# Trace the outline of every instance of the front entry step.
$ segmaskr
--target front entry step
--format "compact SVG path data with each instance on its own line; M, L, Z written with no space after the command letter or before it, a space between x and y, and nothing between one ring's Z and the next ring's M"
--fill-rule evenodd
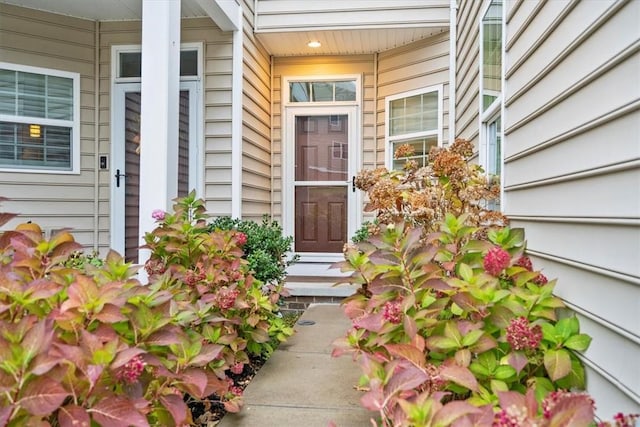
M285 281L285 287L288 289L291 296L315 296L338 297L346 297L352 295L357 289L356 285L342 284L334 287L334 284L341 281L342 277L320 276L288 276Z

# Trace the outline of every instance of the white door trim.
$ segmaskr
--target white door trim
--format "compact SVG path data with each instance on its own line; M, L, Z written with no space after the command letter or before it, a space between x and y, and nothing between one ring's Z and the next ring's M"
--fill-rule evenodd
M358 105L306 106L296 106L290 105L285 107L285 113L283 127L285 133L282 164L283 170L283 230L286 235L293 236L295 242L295 154L294 150L295 134L295 117L299 115L316 115L320 116L333 115L347 115L349 124L348 135L349 144L348 171L348 179L343 183L347 189L348 204L347 215L347 238L349 239L361 225L362 196L360 191L353 189L352 177L359 171L361 162L360 121ZM300 262L315 262L326 263L338 261L344 258L341 253L317 253L305 252L300 254Z

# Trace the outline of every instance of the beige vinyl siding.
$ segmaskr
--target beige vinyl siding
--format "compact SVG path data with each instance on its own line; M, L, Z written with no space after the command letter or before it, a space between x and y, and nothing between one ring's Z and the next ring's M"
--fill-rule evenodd
M244 31L243 38L243 81L242 182L242 218L259 221L264 214L271 214L271 155L271 71L270 56L253 34L253 1L245 0L243 4Z
M479 81L480 41L479 24L481 15L486 8L487 0L481 1L460 1L457 13L457 21L456 84L456 137L466 139L472 142L477 153L479 145Z
M538 2L507 3L505 130L504 135L504 207L514 226L525 227L529 252L548 277L558 279L557 292L579 316L583 331L594 337L591 346L583 357L587 370L587 388L595 399L599 416L609 419L617 412L638 412L640 405L640 323L638 315L640 307L640 104L640 1L570 2L566 1Z
M208 18L182 19L181 43L199 42L203 44L203 89L202 97L203 105L204 173L203 198L205 199L207 211L214 216L231 215L231 93L232 33L223 32ZM110 153L110 138L111 46L116 45L139 45L141 41L141 21L119 21L117 22L104 22L100 23L101 35L100 67L101 73L100 90L101 94L100 123L100 153ZM109 172L101 172L101 203L106 205L105 212L108 217L110 211L109 200L113 174ZM106 244L109 245L108 218L100 234L106 233Z
M98 208L95 202L96 192L95 184L94 101L95 72L94 68L95 46L95 24L91 21L53 14L0 3L0 61L17 64L80 73L80 174L59 174L16 172L0 172L0 196L10 198L0 206L1 211L19 213L19 217L3 227L8 228L20 222L31 221L36 222L47 232L72 226L74 236L79 243L89 247L94 244L95 213Z
M384 166L386 153L385 138L385 97L432 86L442 85L443 110L442 121L443 145L448 144L449 78L449 33L446 32L433 37L398 48L380 53L378 57L378 85L376 113L376 134L377 138L376 165Z
M258 0L257 7L256 31L260 32L271 31L307 31L311 29L338 29L364 27L368 28L398 26L403 28L418 26L429 26L440 27L448 25L449 13L449 0L426 0L418 2L414 0L393 0L392 6L388 0L373 0L363 1L325 0L319 2L292 0Z
M284 134L282 117L283 107L281 100L282 90L282 79L291 76L296 76L351 75L358 74L362 75L363 96L361 108L362 126L360 130L362 148L364 153L363 162L371 163L375 149L374 127L374 75L374 55L355 55L353 56L324 56L302 57L286 57L274 58L273 87L273 204L273 216L277 221L282 221L282 162L283 142L282 138Z

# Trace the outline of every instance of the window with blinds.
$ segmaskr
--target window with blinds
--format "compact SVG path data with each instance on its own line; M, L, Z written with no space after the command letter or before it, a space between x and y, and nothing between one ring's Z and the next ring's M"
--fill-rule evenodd
M74 135L77 131L77 119L79 108L76 104L78 80L77 74L15 66L0 63L0 168L25 169L37 169L73 171Z

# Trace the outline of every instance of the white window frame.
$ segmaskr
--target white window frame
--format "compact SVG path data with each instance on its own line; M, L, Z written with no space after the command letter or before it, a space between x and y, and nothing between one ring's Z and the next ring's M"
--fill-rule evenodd
M49 168L45 165L41 166L28 166L22 167L0 166L0 172L33 173L69 175L73 174L77 175L80 174L80 74L75 72L70 72L47 68L29 66L18 64L4 62L0 62L0 68L14 71L38 74L72 79L73 85L73 95L72 102L73 120L52 119L26 116L21 116L5 114L0 114L0 121L12 123L32 124L36 124L44 126L55 126L71 128L70 169Z
M433 136L437 136L437 146L441 147L443 143L443 85L440 84L409 91L385 97L385 161L387 169L391 170L393 166L393 161L394 153L392 148L392 144L397 141L407 140ZM438 99L437 130L423 131L391 136L390 133L391 129L390 124L390 105L392 101L433 92L437 92Z
M504 160L505 134L504 130L505 126L505 112L503 98L506 86L505 75L505 44L506 38L505 23L506 7L502 1L501 34L501 92L496 92L497 97L483 112L484 104L483 96L485 92L484 87L484 68L483 64L484 48L484 29L483 24L484 18L490 8L492 1L489 1L485 6L480 14L478 23L479 29L479 101L478 106L479 110L479 163L488 174L491 163L490 154L489 127L499 116L501 120L500 142L501 144L500 154L500 185L501 191L499 207L501 212L505 210L504 195Z

